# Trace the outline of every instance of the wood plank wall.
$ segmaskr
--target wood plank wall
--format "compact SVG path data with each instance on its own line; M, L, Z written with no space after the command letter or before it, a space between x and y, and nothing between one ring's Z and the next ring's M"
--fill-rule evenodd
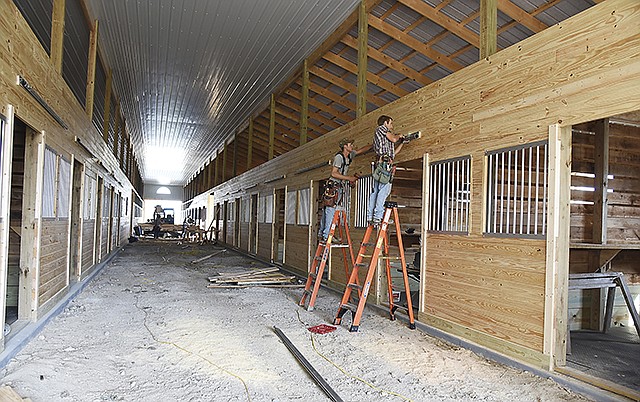
M83 221L82 234L83 243L82 244L82 256L81 260L82 274L84 275L90 268L94 263L94 257L93 252L94 248L95 224L95 219L89 219Z
M41 306L48 302L50 299L67 286L68 254L68 241L69 219L43 219L42 226L39 287L39 305Z
M15 118L39 133L45 132L46 145L61 152L66 160L76 160L87 168L98 173L104 180L124 194L132 193L132 185L113 153L104 142L101 134L94 127L83 107L78 101L18 9L11 0L0 0L0 8L3 12L0 18L0 37L5 46L0 54L0 113L7 115L13 106ZM38 295L38 307L25 302L22 319L35 319L45 313L56 297L60 297L67 285L68 267L68 222L43 220L39 239L26 238L21 239L35 245L42 243L40 258L30 266L31 272L38 277L40 286L36 289L28 289L35 282L34 278L25 281L25 294ZM15 82L18 75L24 77L35 90L60 117L69 128L63 128L31 95ZM83 252L81 259L84 270L93 262L92 248L94 237L89 224L83 230L83 243L80 248ZM13 261L16 265L20 260L19 250L13 249ZM76 136L81 139L83 146L74 140ZM14 152L22 152L14 146ZM35 216L36 225L40 218ZM12 180L21 180L14 176ZM137 173L135 165L132 170ZM21 227L18 221L16 228ZM35 175L29 179L35 180Z
M424 240L426 253L422 293L425 309L419 313L419 319L444 331L465 338L489 348L543 367L549 367L550 360L544 344L556 342L545 338L544 312L555 309L545 309L546 243L543 239L494 238L484 236L482 223L484 210L484 159L486 151L549 139L550 125L570 126L635 110L640 106L640 36L637 29L640 19L640 3L634 0L608 0L451 75L423 88L281 156L265 163L214 188L216 202L223 202L226 194L246 194L272 191L274 187L294 186L325 178L327 173L323 168L297 173L330 158L340 137L353 137L359 145L371 143L376 119L382 114L393 116L396 130L405 133L421 130L424 136L406 146L398 156L399 163L420 159L426 153L432 162L470 154L472 163L470 230L467 236L428 234ZM271 225L260 224L258 255L269 257L271 244ZM362 157L353 161L352 172L367 172L369 159ZM417 216L406 216L407 221L417 220Z

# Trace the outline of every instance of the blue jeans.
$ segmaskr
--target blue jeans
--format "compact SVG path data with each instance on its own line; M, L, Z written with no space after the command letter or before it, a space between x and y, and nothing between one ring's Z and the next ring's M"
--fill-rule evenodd
M329 234L332 221L336 210L336 206L331 207L329 206L325 206L320 226L320 234L321 240L326 240Z
M373 186L373 190L369 197L368 204L367 217L367 221L375 220L376 221L381 221L385 210L384 206L385 202L391 191L392 186L391 182L384 184L374 180Z
M325 206L320 225L319 235L321 240L326 240L329 234L332 221L337 207L344 205L344 202L348 202L343 199L344 193L342 187L338 187L338 201L335 206Z

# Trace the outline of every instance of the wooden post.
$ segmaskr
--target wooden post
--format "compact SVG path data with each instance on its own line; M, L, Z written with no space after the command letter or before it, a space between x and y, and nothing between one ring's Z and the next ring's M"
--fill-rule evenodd
M300 145L307 143L308 121L309 90L309 81L310 83L308 64L306 58L303 63L301 97L300 129Z
M271 94L270 103L270 111L269 134L269 143L268 156L268 160L274 159L274 153L275 131L275 98L274 94Z
M225 142L223 146L222 161L221 178L221 182L225 182L227 178L227 169L226 171L227 165L227 144L225 139Z
M58 73L62 72L63 49L65 17L65 0L54 0L53 3L52 24L51 31L51 56L50 54L51 61L55 69Z
M21 274L20 286L24 291L19 297L19 308L18 317L34 321L38 318L39 282L42 222L42 198L44 175L45 134L28 128L26 134L23 198L22 207L23 214L21 228L20 270Z
M609 119L600 119L595 122L595 138L594 169L595 176L594 181L595 190L594 195L593 236L593 243L599 244L603 244L607 243L607 201L609 161Z
M556 124L549 126L549 145L548 198L549 202L547 218L547 231L545 297L544 336L543 353L549 357L549 370L566 365L566 344L568 333L568 285L569 263L570 202L571 157L571 126L562 127Z
M90 35L90 43L88 59L87 81L86 88L86 94L85 109L90 121L92 118L94 101L95 79L96 68L97 52L98 26L98 20L95 20L93 28Z
M367 93L366 89L367 81L367 62L368 40L368 19L366 7L366 1L362 0L359 7L358 30L358 64L356 104L356 118L360 117L366 114L366 103Z
M219 183L218 179L219 173L219 155L216 149L215 165L214 170L214 187L218 185Z
M496 53L497 45L497 0L480 0L480 59L483 59Z
M103 138L106 144L108 144L108 139L110 120L110 115L111 95L112 75L112 71L113 70L109 69L107 75L106 87L105 100L104 115L103 134Z
M252 159L253 137L253 129L254 131L253 122L253 118L249 118L248 137L248 145L247 166L247 170L250 170L252 166Z
M232 177L236 177L237 173L237 141L237 132L234 137L233 144L233 160L232 173Z
M119 160L118 148L119 148L120 125L121 123L120 118L119 103L119 102L116 98L115 110L113 111L115 116L115 117L114 140L112 152L116 158L116 160Z

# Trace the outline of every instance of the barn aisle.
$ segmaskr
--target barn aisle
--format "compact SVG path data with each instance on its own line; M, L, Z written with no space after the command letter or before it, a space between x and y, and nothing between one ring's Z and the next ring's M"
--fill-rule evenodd
M358 333L350 333L346 324L325 335L309 333L307 327L331 323L339 298L325 289L320 292L314 313L296 306L302 290L264 288L210 289L208 277L232 269L265 268L263 264L230 251L218 253L223 248L214 246L186 246L168 242L144 240L126 246L79 296L6 366L0 383L9 385L21 395L35 401L294 401L321 401L327 399L274 333L273 326L280 328L333 389L346 401L457 401L476 400L499 401L533 401L588 400L549 380L486 360L472 353L408 328L402 321L392 322L372 309L366 311ZM215 253L219 254L195 264L190 261Z

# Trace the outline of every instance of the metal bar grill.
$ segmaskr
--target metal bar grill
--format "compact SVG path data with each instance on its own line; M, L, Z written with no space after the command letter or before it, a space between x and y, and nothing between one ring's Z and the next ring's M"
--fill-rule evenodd
M485 228L485 233L515 236L544 236L546 232L547 182L547 142L543 141L516 147L487 152L487 216Z
M468 220L470 196L470 156L467 156L433 163L429 165L430 179L428 185L430 202L428 222L428 230L434 232L469 233Z
M354 227L359 228L367 228L367 223L366 216L367 212L369 197L373 189L373 177L370 175L359 177L357 182L356 189L355 205L354 209L355 213L355 218Z

